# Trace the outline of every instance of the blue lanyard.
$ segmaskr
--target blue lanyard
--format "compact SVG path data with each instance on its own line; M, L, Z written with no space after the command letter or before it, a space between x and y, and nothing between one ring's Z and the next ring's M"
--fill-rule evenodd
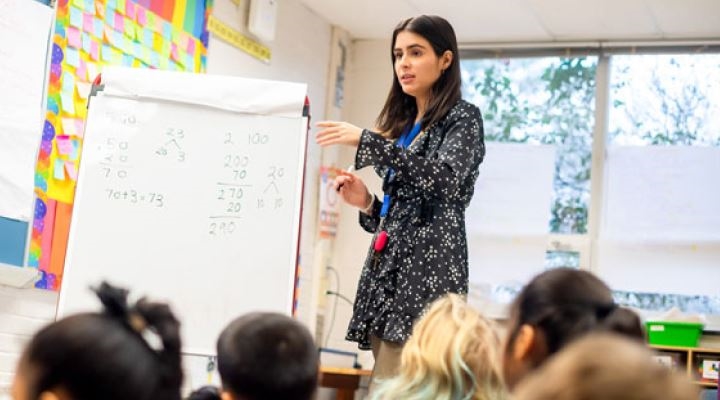
M416 122L411 129L405 131L399 138L396 142L396 146L406 150L419 134L421 130L421 122ZM390 207L391 199L390 195L387 192L384 196L383 203L380 214L380 218L385 218L387 215ZM388 181L392 180L394 173L393 169L391 167L388 171L386 178Z

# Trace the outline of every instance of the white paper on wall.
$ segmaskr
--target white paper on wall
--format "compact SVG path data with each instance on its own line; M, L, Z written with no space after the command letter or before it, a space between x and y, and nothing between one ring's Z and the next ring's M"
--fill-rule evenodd
M469 252L470 280L472 284L502 284L506 285L524 284L530 277L543 270L549 227L555 163L555 147L546 145L539 146L523 144L487 143L487 155L480 167L480 175L476 183L474 197L466 213Z
M619 241L682 242L720 242L720 148L675 146L619 146L608 149L606 187L600 236L604 239Z
M0 52L0 216L26 221L31 220L34 182L34 171L37 152L42 133L42 103L47 50L53 9L36 1L18 0L0 0L0 36L3 40Z

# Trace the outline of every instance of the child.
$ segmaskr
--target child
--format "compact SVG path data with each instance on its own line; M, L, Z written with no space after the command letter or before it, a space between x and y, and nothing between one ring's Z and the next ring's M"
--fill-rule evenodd
M308 329L290 317L278 313L256 312L239 317L228 325L221 334L217 342L218 366L223 388L220 396L205 393L196 399L251 400L277 399L290 400L310 400L316 391L319 369L319 357L318 350Z
M522 382L516 391L515 400L653 400L657 399L672 400L697 400L699 395L698 390L681 374L653 361L650 350L645 346L617 335L603 334L589 334L561 351L535 374Z
M418 322L413 333L402 351L399 375L386 381L381 381L373 393L373 399L451 400L456 399L479 400L494 400L506 398L499 363L499 341L492 323L468 305L460 295L450 294L433 303L427 312Z
M503 370L506 383L511 391L520 379L539 366L550 356L572 341L591 331L602 331L615 332L635 339L639 342L644 339L644 332L639 318L634 312L617 306L613 301L610 289L599 279L588 271L560 268L547 271L533 278L522 290L515 300L511 308L510 319L503 357Z
M179 323L166 304L148 302L143 299L132 305L127 304L127 291L103 283L96 291L104 310L99 313L86 313L70 316L50 324L38 332L29 343L20 359L12 389L13 400L179 400L182 375L180 350Z

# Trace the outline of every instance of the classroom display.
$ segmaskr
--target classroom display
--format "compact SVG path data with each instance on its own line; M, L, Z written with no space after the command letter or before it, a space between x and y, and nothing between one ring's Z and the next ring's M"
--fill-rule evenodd
M58 290L60 286L79 163L83 152L83 137L87 100L93 80L108 65L196 72L204 72L207 49L207 17L211 10L211 0L59 0L57 4L56 21L51 41L47 110L42 133L35 177L36 200L28 264L42 271L42 277L36 287Z
M215 340L223 327L235 316L257 310L291 313L295 285L307 127L307 119L302 116L306 88L303 84L170 72L112 68L103 73L104 89L91 98L85 134L85 148L79 174L63 282L58 309L59 316L95 308L95 302L88 288L103 280L169 301L182 319L186 353L213 354Z

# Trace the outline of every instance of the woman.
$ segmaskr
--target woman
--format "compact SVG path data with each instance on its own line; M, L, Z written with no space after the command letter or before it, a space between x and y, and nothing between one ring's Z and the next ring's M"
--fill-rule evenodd
M456 294L450 294L435 302L417 324L412 335L403 349L399 375L380 384L374 394L373 400L400 399L429 400L503 400L506 396L499 363L499 342L493 323L481 315Z
M19 362L12 389L12 400L180 400L180 390L182 378L179 323L166 304L149 302L142 300L132 306L127 304L127 291L104 284L96 292L104 307L104 312L78 314L61 319L40 330L28 344Z
M503 359L503 371L505 381L511 391L515 388L516 384L540 366L550 357L575 340L591 332L607 332L624 336L639 342L644 342L644 331L639 317L631 310L617 306L613 300L611 292L606 284L590 272L565 268L560 268L547 271L536 276L522 289L511 307L510 318Z
M384 199L371 195L362 179L352 173L342 173L334 182L344 201L360 209L360 224L367 231L375 234L360 279L347 339L358 342L360 349L372 349L375 357L374 379L392 376L398 365L402 345L410 336L414 322L429 303L447 293L466 294L468 287L467 244L465 230L465 210L471 199L480 164L485 152L481 114L477 107L461 99L461 81L456 38L452 26L441 17L424 15L402 21L393 32L391 49L394 77L390 92L377 121L378 133L345 122L329 121L317 123L323 129L316 135L320 146L339 145L357 146L355 169L372 166L383 179Z

